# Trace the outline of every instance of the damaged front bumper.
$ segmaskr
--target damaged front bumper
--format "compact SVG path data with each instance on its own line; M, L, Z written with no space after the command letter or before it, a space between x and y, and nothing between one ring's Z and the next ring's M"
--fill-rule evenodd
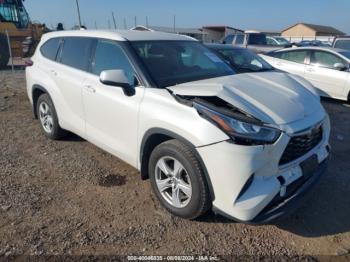
M274 219L286 213L292 206L296 205L299 199L314 185L325 170L327 166L329 154L329 147L328 143L330 128L328 117L322 124L324 132L321 142L311 150L297 159L285 165L280 165L280 160L291 138L288 134L283 133L279 139L274 145L256 146L242 146L230 143L228 141L197 149L206 166L211 182L215 196L213 203L213 210L218 213L237 221L248 223L265 223Z

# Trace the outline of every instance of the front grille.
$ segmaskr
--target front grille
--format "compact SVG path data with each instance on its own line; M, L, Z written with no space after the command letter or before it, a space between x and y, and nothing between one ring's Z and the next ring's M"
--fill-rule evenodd
M321 125L318 126L313 128L307 133L302 135L292 137L283 154L280 160L280 165L283 165L293 161L301 157L309 152L313 149L322 141L323 135L323 130Z

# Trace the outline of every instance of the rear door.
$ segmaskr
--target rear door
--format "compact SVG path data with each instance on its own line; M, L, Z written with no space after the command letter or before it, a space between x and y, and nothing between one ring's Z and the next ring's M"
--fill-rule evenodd
M320 90L320 93L325 96L328 96L342 99L346 99L347 93L344 97L344 90L347 79L349 76L349 72L336 69L335 64L343 64L344 66L348 66L347 62L339 56L333 53L319 50L315 50L311 53L310 64L306 66L305 77L308 80L316 87Z
M289 73L298 75L302 77L304 77L305 72L306 60L308 56L309 52L308 50L292 50L290 51L285 51L277 52L273 55L275 58L273 64L273 66L281 70Z
M62 111L62 121L64 121L64 126L73 132L85 137L85 126L84 113L82 101L82 87L85 80L89 73L87 72L90 58L91 56L92 38L76 37L65 37L63 40L63 45L57 59L58 62L51 72L60 90L60 94L63 105L61 105Z

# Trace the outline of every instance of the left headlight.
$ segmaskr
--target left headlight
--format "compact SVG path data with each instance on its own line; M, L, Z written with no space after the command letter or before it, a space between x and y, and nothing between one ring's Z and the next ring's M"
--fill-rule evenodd
M249 121L232 117L215 111L200 104L194 102L194 106L202 117L203 117L216 125L229 136L230 136L234 143L242 145L257 145L272 144L281 136L281 131L274 128L263 126L262 124L252 123L256 121Z

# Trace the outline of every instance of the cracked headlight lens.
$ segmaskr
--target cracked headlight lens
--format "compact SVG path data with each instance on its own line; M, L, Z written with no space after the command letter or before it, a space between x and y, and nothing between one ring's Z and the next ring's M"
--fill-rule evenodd
M215 111L195 102L194 106L197 110L201 116L218 126L222 130L237 144L244 145L257 145L272 144L281 136L281 131L274 128L268 127L258 124L252 122L248 122L241 119L237 119Z

